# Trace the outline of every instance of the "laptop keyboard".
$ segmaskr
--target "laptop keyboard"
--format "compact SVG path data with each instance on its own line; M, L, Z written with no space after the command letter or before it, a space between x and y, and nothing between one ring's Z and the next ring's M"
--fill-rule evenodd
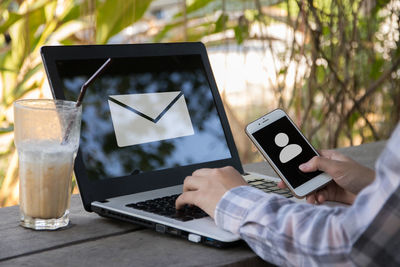
M201 218L208 216L207 214L198 207L194 206L185 205L182 209L178 210L175 209L175 202L180 194L173 195L149 200L136 203L127 204L126 206L140 210L153 213L181 221L188 221ZM268 193L275 193L280 194L285 197L288 198L294 197L288 189L281 189L277 186L277 182L267 180L263 179L251 179L247 181L250 185Z
M127 204L126 206L145 211L153 213L171 218L182 221L187 221L195 219L202 218L208 216L207 214L198 207L194 206L185 205L182 209L178 210L175 209L175 201L180 194L175 194L177 195L168 196L145 201L136 203Z
M277 182L269 180L264 179L260 179L254 178L255 179L251 179L247 180L248 184L263 191L267 193L274 193L279 194L287 198L289 198L293 197L293 195L289 189L282 189L277 186Z

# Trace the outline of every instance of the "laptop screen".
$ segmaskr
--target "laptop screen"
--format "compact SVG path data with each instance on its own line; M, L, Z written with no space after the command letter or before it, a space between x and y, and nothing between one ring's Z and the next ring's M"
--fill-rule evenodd
M175 55L171 56L138 57L130 58L115 58L106 70L87 90L83 103L80 149L88 177L92 180L122 177L135 174L231 158L230 152L200 55ZM90 59L56 60L56 67L66 99L75 101L82 85L107 59Z

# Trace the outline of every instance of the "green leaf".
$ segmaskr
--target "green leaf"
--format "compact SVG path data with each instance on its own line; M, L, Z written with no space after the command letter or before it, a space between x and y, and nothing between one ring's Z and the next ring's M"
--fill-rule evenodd
M153 0L106 0L101 3L97 10L97 17L96 24L97 28L96 35L96 42L102 44L106 43L110 38L140 19L142 17L152 1Z
M370 77L374 80L378 79L380 76L382 72L382 68L385 62L386 61L382 58L376 58L376 59L373 63L371 67L370 73Z
M234 27L235 37L235 38L238 44L242 44L245 39L248 38L249 34L249 29L247 24L240 24Z
M222 13L218 19L217 20L215 24L215 28L214 32L217 33L223 31L225 28L226 30L226 24L229 18L230 17L226 14Z
M57 0L46 5L44 10L45 16L47 22L51 21L54 18L57 6Z
M40 85L36 82L31 85L27 87L25 84L19 88L21 90L16 91L15 94L12 95L12 101L8 103L8 106L12 104L15 99L18 99L22 97L29 92L30 92L39 88Z
M3 72L9 72L18 73L18 70L15 70L3 67L0 67L0 71Z
M37 54L39 50L42 45L44 45L49 36L53 34L57 27L57 21L53 20L48 22L45 25L45 27L42 33L35 43L35 47L33 48L33 52Z
M42 64L38 64L27 72L24 76L22 81L17 84L13 89L10 94L11 97L6 99L8 105L12 104L13 100L18 98L23 95L27 92L37 88L38 86L35 84L29 87L26 87L26 82L42 68Z
M13 0L4 0L0 1L0 10L4 10L9 9L9 7L11 3Z
M58 3L54 0L37 0L36 2L35 0L31 6L29 6L29 11L26 11L28 12L22 14L14 12L8 12L8 19L1 24L0 27L0 33L4 33L4 32L8 31L8 29L18 21L27 17L27 16L31 17L31 15L38 11L42 11L45 6L50 4L54 4ZM44 15L43 13L42 16Z
M325 36L329 35L331 31L329 26L324 25L322 28L322 34Z
M211 2L213 2L216 0L195 0L188 6L187 6L186 10L186 14L189 14L196 11L201 9L202 8L206 6ZM176 18L183 16L183 12L179 12L173 17Z
M154 42L159 42L166 38L167 35L170 31L183 26L183 22L184 21L180 20L168 24L164 26L164 27L153 39ZM201 17L193 17L191 19L197 20Z
M12 132L14 129L14 125L9 125L11 126L0 128L0 134L4 134Z
M159 42L163 39L164 39L168 32L173 29L175 28L183 25L183 22L181 21L173 23L171 23L166 25L154 38L154 42Z
M187 30L188 36L188 41L192 42L199 41L205 36L211 33L212 33L212 27L214 24L214 22L204 22L206 23L202 23L193 27L189 27Z
M22 18L12 25L8 30L11 37L11 51L9 55L5 60L3 66L12 69L20 69L22 66L24 61L29 54L34 50L40 39L42 35L38 31L40 28L40 26L46 23L45 14L45 4L40 4L45 1L38 1L38 3L35 2L34 8L29 11L30 12L24 14ZM53 1L46 1L47 5Z
M357 111L356 111L352 113L348 120L348 122L349 128L353 128L354 125L358 120L361 116L361 114Z
M73 20L72 20L62 24L59 28L58 26L57 30L52 33L48 42L51 43L57 42L61 42L63 41L77 32L79 32L84 29L85 25L84 23L79 21Z
M317 108L313 109L312 108L311 113L312 117L316 119L317 121L321 121L323 114L324 114L321 109Z
M317 82L319 83L323 83L325 80L325 71L326 73L325 67L324 67L321 65L317 66L316 67L316 74Z
M281 75L285 74L286 73L288 68L286 66L282 68L281 68L278 74Z
M65 6L63 13L61 13L58 17L58 18L60 21L60 23L63 23L72 20L76 20L80 18L81 18L81 6L76 4L74 0L69 0L69 1Z
M234 28L235 38L238 44L242 44L244 40L242 30L240 26L235 26Z
M0 33L5 33L12 25L23 17L23 15L12 12L9 12L8 15L8 19L1 24L0 27Z

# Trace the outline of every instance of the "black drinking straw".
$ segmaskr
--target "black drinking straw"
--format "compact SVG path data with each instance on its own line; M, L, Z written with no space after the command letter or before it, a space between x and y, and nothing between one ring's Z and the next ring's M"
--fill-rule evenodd
M77 108L81 105L87 89L93 82L93 81L103 73L110 64L112 60L111 58L108 58L104 64L84 83L81 88L75 107ZM65 145L67 143L71 129L73 124L73 120L72 119L69 123L67 128L63 139L61 144Z

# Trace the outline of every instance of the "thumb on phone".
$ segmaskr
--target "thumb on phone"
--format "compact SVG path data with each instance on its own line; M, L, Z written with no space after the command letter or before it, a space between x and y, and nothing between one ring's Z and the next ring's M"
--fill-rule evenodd
M307 162L303 163L304 164L299 165L299 169L304 172L311 172L319 170L322 171L326 172L328 174L335 171L337 166L335 161L331 159L323 157L315 156ZM278 182L277 186L282 189L287 188L287 186L283 181L279 181L281 182Z
M327 158L316 156L307 162L300 165L299 164L299 169L304 172L311 172L319 170L325 172L330 175L337 170L337 165L336 161Z

